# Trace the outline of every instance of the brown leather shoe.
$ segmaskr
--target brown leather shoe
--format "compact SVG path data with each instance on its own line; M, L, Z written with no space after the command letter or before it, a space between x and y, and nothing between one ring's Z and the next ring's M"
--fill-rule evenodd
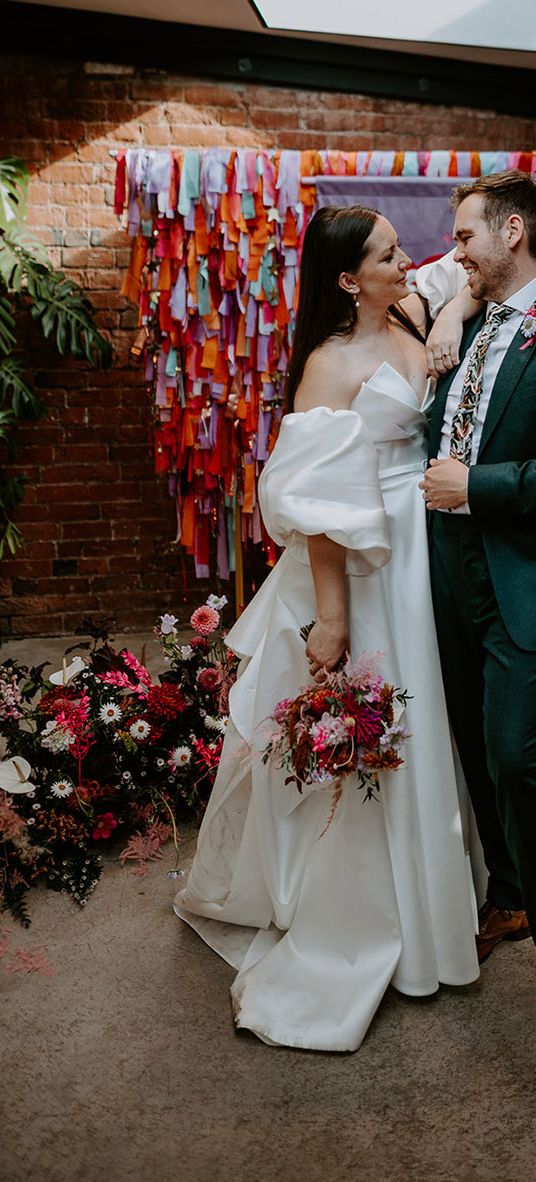
M500 909L487 900L479 911L479 933L476 938L477 950L479 963L483 963L501 940L519 941L530 937L531 933L525 910Z

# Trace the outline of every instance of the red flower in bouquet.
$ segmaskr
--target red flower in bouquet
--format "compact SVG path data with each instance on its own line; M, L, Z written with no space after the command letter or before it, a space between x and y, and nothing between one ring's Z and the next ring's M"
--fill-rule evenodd
M193 739L193 745L198 757L196 762L208 769L213 769L218 765L224 739L220 738L207 745L202 739Z
M77 695L77 691L75 686L58 686L46 691L43 695L38 704L37 709L44 714L52 716L58 711L67 709Z
M151 687L145 701L146 713L160 719L170 720L180 715L189 704L180 687L169 683Z
M207 639L203 636L195 636L190 639L189 644L191 648L196 649L202 652L208 652L209 648L209 643Z
M92 836L94 840L102 839L108 839L111 835L114 829L117 828L118 823L114 816L110 811L103 814L98 814L95 820L95 826L93 830Z
M355 736L357 743L367 747L372 744L384 733L384 725L382 714L365 703L354 707L353 719Z
M214 632L219 627L220 621L220 615L215 609L207 605L203 605L195 610L190 618L190 623L194 630L203 636L207 636Z
M212 692L220 686L222 682L222 674L220 669L216 666L209 666L201 669L197 675L197 682L200 688L208 692Z

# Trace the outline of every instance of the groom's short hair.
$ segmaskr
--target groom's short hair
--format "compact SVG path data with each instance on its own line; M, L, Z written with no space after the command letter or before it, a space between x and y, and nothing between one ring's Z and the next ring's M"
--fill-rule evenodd
M519 170L510 170L486 176L480 177L469 183L456 186L452 191L451 204L455 210L469 196L473 194L481 195L484 199L483 218L491 229L498 230L512 213L520 215L523 219L527 233L529 253L536 257L536 185L528 174Z

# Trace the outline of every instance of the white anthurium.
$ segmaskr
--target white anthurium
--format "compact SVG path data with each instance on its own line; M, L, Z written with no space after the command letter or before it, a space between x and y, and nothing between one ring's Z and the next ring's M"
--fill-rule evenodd
M31 771L31 765L26 759L18 756L0 762L0 789L6 792L13 794L35 792L35 786L28 778Z
M84 661L80 656L75 656L68 666L64 658L62 668L48 677L48 680L55 685L65 685L87 667Z

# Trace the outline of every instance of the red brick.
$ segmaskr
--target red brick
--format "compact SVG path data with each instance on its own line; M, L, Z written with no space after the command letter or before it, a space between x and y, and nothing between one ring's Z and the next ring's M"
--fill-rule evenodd
M57 519L63 522L81 522L92 521L100 518L100 505L95 503L87 503L83 504L79 503L62 503L60 508L58 503L56 511Z
M209 83L187 86L184 93L185 102L194 106L203 105L219 108L227 106L232 107L243 107L243 98L234 85L215 85ZM277 94L277 90L272 93Z
M78 503L82 505L86 502L96 499L96 487L91 492L87 484L64 484L54 483L46 486L46 490L43 494L46 498L48 502L74 504ZM56 479L61 478L61 468L56 473Z
M52 454L55 463L63 463L67 461L73 461L78 454L80 457L80 463L88 464L106 460L108 457L108 447L104 444L92 444L81 441L80 443L65 445L60 445L50 450Z
M62 423L67 423L71 425L77 424L82 425L87 425L88 417L87 409L75 407L67 407L62 414Z
M21 516L23 507L22 505L17 512L17 522L22 529L26 546L33 554L33 548L35 543L45 542L50 546L59 536L60 528L56 522L48 521L38 521L34 520L24 521Z
M36 560L17 557L10 560L9 569L11 578L34 578L45 579L51 575L52 567L51 560L42 559Z
M139 482L130 481L132 482L121 482L118 488L113 485L109 486L88 484L89 499L97 499L104 504L107 502L139 502L141 494ZM130 511L138 514L138 509L134 509L131 505Z
M283 108L270 108L265 110L257 108L249 108L248 113L248 121L255 127L266 129L292 129L300 127L300 120L302 116L298 106L295 103L293 107Z
M51 513L50 505L46 504L37 504L29 502L29 494L33 491L27 488L22 504L17 507L16 514L16 521L24 533L26 529L26 523L37 523L46 522L50 519ZM33 500L37 499L36 492Z
M85 485L77 486L74 482L83 479L89 482L97 480L107 481L118 481L121 475L120 465L102 462L90 464L78 463L56 465L42 472L42 484L67 485L72 491L72 500L76 499L75 492L76 488L85 488ZM59 497L55 499L63 499Z
M62 535L65 540L76 539L81 540L83 545L84 539L103 539L103 545L111 536L111 527L108 521L65 521L61 527Z

